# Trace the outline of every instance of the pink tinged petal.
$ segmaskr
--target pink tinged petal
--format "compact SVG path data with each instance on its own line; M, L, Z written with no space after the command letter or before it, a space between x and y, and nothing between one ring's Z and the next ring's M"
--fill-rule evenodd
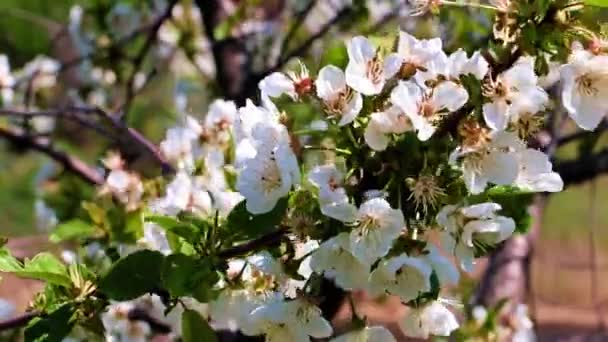
M414 116L418 116L418 110L417 106L422 97L422 89L412 81L408 81L404 82L402 80L398 85L392 92L390 97L391 103L400 108L410 119Z
M497 203L487 202L483 203L480 203L461 208L460 211L465 217L470 218L489 218L494 216L496 212L502 209L501 205Z
M368 60L372 59L376 54L375 48L368 39L362 36L356 36L351 39L347 45L347 51L349 58L349 63L354 62L358 64L366 64Z
M261 93L271 97L279 97L283 94L287 94L292 98L296 96L295 92L295 88L292 80L284 74L279 72L275 72L265 77L265 78L260 81L259 86Z
M374 120L374 116L373 115L378 113L373 113L372 118L368 124L364 132L364 137L365 141L372 149L377 151L381 151L385 150L389 143L390 139L388 135L383 132L382 128L378 122Z
M383 70L385 79L389 79L393 77L400 69L403 62L403 60L399 55L395 53L391 53L385 57L384 62Z
M468 100L469 97L467 91L462 87L453 82L449 81L444 81L435 87L432 100L435 105L438 109L446 109L451 112L455 111L462 107Z
M356 118L360 112L363 106L363 99L361 94L357 92L354 92L352 99L348 102L347 106L342 114L340 121L338 122L338 126L344 126L353 122Z
M320 70L317 78L315 81L315 86L318 96L324 100L330 101L340 92L346 87L346 83L345 76L343 71L337 67L332 65L329 65L324 67Z
M519 166L516 154L514 153L506 153L499 151L492 152L483 160L483 171L488 179L489 182L500 185L509 185L513 184L517 177L519 170Z
M307 334L315 338L323 338L331 336L333 333L333 329L329 322L319 315L312 317L309 321L305 323L305 327L304 328Z
M491 129L499 131L503 130L507 127L508 119L510 115L509 111L509 107L505 100L501 99L498 99L493 102L490 102L483 105L483 113L484 119L486 123Z
M506 80L508 85L515 88L520 89L531 86L537 86L537 77L534 71L534 68L532 64L527 62L518 62L512 67L501 75Z

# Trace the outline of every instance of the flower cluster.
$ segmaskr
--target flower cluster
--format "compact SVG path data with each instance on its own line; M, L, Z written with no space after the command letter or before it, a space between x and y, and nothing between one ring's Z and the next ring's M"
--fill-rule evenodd
M475 260L515 233L518 223L500 203L492 201L491 193L503 191L536 192L560 192L564 184L544 152L527 146L527 139L542 121L544 112L550 105L549 95L540 85L532 56L521 57L506 69L492 66L479 51L469 56L462 49L447 55L440 39L420 40L405 32L400 32L395 51L379 48L360 35L346 42L348 61L345 71L333 65L322 66L315 77L301 62L298 72L272 73L260 81L261 106L250 100L240 109L232 101L215 100L202 123L187 115L181 125L169 129L159 149L178 170L161 195L146 200L153 214L180 218L184 213L214 220L216 225L228 227L237 215L245 215L253 224L267 224L257 218L278 216L274 227L239 227L245 231L261 228L281 230L288 254L259 250L251 255L228 260L222 277L211 286L218 296L208 300L208 319L213 328L238 330L249 336L264 335L267 341L303 340L332 337L333 329L319 308L319 282L330 281L346 291L363 290L373 297L393 294L410 307L410 312L398 323L405 335L413 337L448 336L460 325L439 292L443 286L457 283L461 274L449 257L454 257L462 270L472 272ZM588 129L595 127L607 109L602 92L607 58L576 47L570 62L561 68L563 104L577 123ZM142 193L137 184L118 162L106 162L110 172L105 188L127 205ZM298 135L287 104L306 101L317 108L326 124L324 131L306 130L306 135ZM170 255L176 251L163 224L154 220L145 224L142 245ZM369 340L395 341L389 331L382 327L362 327L338 337L334 341ZM441 246L428 240L434 230L440 233ZM122 329L146 335L147 330L142 326ZM410 143L427 152L407 152ZM117 320L112 308L106 317ZM329 135L320 139L314 132Z
M102 161L107 171L98 195L99 204L85 203L76 223L61 226L53 236L59 240L74 237L85 245L85 254L65 253L70 266L69 283L75 291L90 273L76 269L80 262L102 274L89 294L104 294L90 302L78 296L78 308L104 307L101 322L110 341L142 341L150 339L154 325L131 317L140 311L171 327L172 338L179 338L190 314L196 311L195 323L209 329L238 331L246 336L263 336L268 341L307 341L326 338L335 341L396 341L391 332L382 326L372 326L352 308L354 330L338 336L322 310L328 283L346 292L363 291L372 297L395 296L409 309L397 324L404 335L416 338L451 335L460 325L443 289L458 284L462 272L473 272L476 258L486 255L509 237L526 229L526 200L513 204L512 198L540 192L560 192L565 184L553 169L551 159L533 138L542 129L546 112L561 104L580 128L594 130L608 113L608 56L600 49L586 49L575 43L567 63L556 68L560 97L552 99L539 74L538 55L516 52L505 64L484 50L470 54L461 49L447 53L440 38L419 39L404 31L396 34L394 47L376 46L372 40L359 35L346 40L344 68L324 64L317 70L300 63L290 71L269 73L258 82L259 99L248 99L241 104L220 98L211 102L202 121L179 105L179 123L167 131L156 152L169 165L163 177L148 179L131 168L118 154L111 153ZM24 70L35 88L52 87L56 67L42 58ZM15 81L6 60L0 58L0 85L4 102L10 102ZM127 7L116 7L107 20L115 25L119 36L131 31ZM130 260L143 256L158 263L155 269L131 267ZM414 1L416 12L423 12L450 2ZM55 222L59 219L40 201L38 212L45 221ZM166 25L159 29L169 45L178 43ZM116 278L134 286L122 292ZM530 330L530 322L521 318L521 330ZM301 116L302 106L311 112ZM509 6L497 6L506 13Z

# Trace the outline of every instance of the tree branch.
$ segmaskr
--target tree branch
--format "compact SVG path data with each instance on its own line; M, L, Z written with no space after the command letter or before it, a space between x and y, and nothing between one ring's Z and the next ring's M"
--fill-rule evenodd
M81 160L67 154L54 148L48 143L39 138L30 136L22 133L5 128L0 128L0 136L7 139L19 147L23 147L38 151L50 157L60 164L67 170L75 174L89 183L95 185L100 185L104 183L104 178L96 169L88 165Z
M256 76L259 80L270 74L280 69L288 62L293 58L304 55L306 51L308 51L314 42L322 37L335 25L348 16L352 10L350 7L345 7L338 12L333 18L323 25L319 31L310 37L305 41L297 47L279 59L275 65L269 68Z
M598 153L585 155L577 159L559 162L554 165L554 171L560 174L565 185L571 185L581 183L592 179L601 174L608 173L608 148L605 148Z
M284 227L274 231L261 236L261 237L252 240L226 249L218 253L219 257L228 259L244 255L261 247L270 245L275 244L281 240L283 236L287 231Z
M151 26L143 46L133 60L133 70L127 82L125 101L122 107L122 115L121 119L124 121L129 110L131 104L136 94L135 83L136 77L141 68L145 58L157 39L158 33L163 23L172 16L172 11L179 0L171 0L168 4L166 10L155 20Z

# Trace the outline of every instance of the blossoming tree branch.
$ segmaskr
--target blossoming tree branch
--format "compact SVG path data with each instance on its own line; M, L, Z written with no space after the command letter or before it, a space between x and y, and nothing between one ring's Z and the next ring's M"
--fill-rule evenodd
M344 39L345 65L288 63L294 57L306 54L314 42L363 4L331 4L333 16L290 54L286 47L318 3L313 2L298 11L276 63L259 72L234 67L242 60L240 42L223 36L239 31L217 22L223 6L217 0L200 6L221 88L227 97L211 100L202 121L185 113L174 127L169 128L158 146L128 125L124 118L147 78L137 72L158 36L170 40L172 32L165 25L196 8L173 0L141 32L147 37L132 62L136 69L126 80L125 100L116 108L87 104L39 109L27 102L53 84L61 67L51 60L40 60L19 73L11 73L7 58L1 59L2 117L11 118L0 126L0 136L17 145L44 153L96 190L87 192L75 181L61 183L59 188L78 202L55 217L49 240L71 247L61 260L48 251L20 261L5 248L0 250L0 271L44 281L44 290L32 301L28 315L0 323L0 330L24 327L25 341L145 341L160 333L184 341L216 341L228 330L243 339L260 337L268 341L396 341L391 330L369 321L351 297L356 290L374 298L394 295L410 310L398 323L402 335L424 339L451 335L461 340L514 335L517 331L495 332L493 328L499 308L464 308L465 300L445 291L474 269L476 260L490 254L514 234L524 234L529 226L528 208L535 194L558 192L566 186L608 171L608 151L601 151L576 160L554 162L553 151L561 144L593 135L589 131L605 129L608 110L608 45L595 27L584 27L577 18L588 6L574 1L492 1L488 4L419 0L397 4L378 24L398 16L432 16L459 6L491 13L493 33L476 51L446 48L440 38L422 39L403 30L394 30L389 39L353 34ZM104 137L113 144L97 168L60 149L50 135L37 132L47 119L71 121ZM144 173L132 166L129 148L135 148L152 160L156 172ZM342 302L350 303L351 322L338 332L330 321ZM569 136L557 136L558 128L569 119L582 129ZM310 115L303 119L292 112L305 105ZM52 213L52 199L40 205ZM100 83L113 76L100 72ZM128 43L128 34L118 42Z

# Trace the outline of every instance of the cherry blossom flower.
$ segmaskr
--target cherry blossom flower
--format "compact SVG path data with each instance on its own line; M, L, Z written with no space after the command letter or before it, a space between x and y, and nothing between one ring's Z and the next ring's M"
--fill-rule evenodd
M254 336L262 334L265 335L266 341L273 342L291 341L304 342L310 341L310 337L317 338L323 338L331 336L333 330L329 322L322 317L320 309L304 299L297 299L289 301L273 301L259 307L252 311L249 324L242 331L247 335Z
M349 62L346 68L345 75L346 84L355 90L365 95L375 95L381 92L385 84L386 80L394 76L401 66L401 60L396 53L392 53L384 57L380 55L376 49L367 38L360 36L356 36L349 41L347 45L347 50L349 58Z
M398 296L403 302L407 302L416 298L420 293L429 291L431 289L430 278L432 271L432 267L424 258L407 256L405 253L401 255L382 261L375 270L371 273L370 278L369 293L373 296L378 296L387 293Z
M350 203L345 190L342 186L344 181L342 173L333 165L316 166L309 174L309 178L310 182L319 188L319 194L320 208L322 213L327 216L345 222L352 222L355 218L357 207Z
M310 264L311 269L317 273L334 280L337 285L344 289L351 290L368 288L369 266L363 264L351 254L349 236L347 233L341 233L322 243L316 251L311 255Z
M573 120L582 128L586 130L594 130L598 125L608 114L608 55L595 55L588 51L579 48L574 50L569 63L565 65L561 68L561 75L562 91L561 96L563 105L566 109Z
M529 58L521 58L513 67L497 76L495 80L486 85L483 94L491 100L483 105L483 113L486 124L494 130L504 130L507 126L509 122L515 119L523 112L529 111L536 112L543 110L548 101L548 95L538 84L538 78L534 71L533 59Z
M427 339L430 335L441 336L449 336L451 332L457 329L459 325L453 313L438 301L432 302L421 307L412 309L399 323L400 328L406 336L416 338Z
M495 132L491 134L480 133L477 129L472 128L469 132L476 137L465 137L465 141L469 138L475 139L478 141L468 143L456 149L450 156L450 163L457 164L460 160L460 165L462 170L465 184L469 192L473 194L478 194L485 190L488 183L493 183L499 185L512 185L517 179L519 172L518 152L524 149L523 142L516 137L513 133L507 132Z
M286 94L294 100L298 100L300 97L309 93L313 90L313 81L310 77L306 66L300 62L300 71L298 74L290 70L287 75L279 72L274 72L262 79L259 84L259 88L261 92L261 97L279 97L284 94Z
M370 120L364 132L364 138L367 144L374 150L381 151L386 149L390 141L391 134L401 134L413 130L412 123L407 115L397 106L392 106L383 112L375 112L370 115Z
M414 75L418 70L426 70L430 61L438 54L443 53L442 48L442 42L440 38L426 39L422 39L420 40L404 31L400 31L397 52L399 58L401 63L399 71L399 76L402 78L408 78Z
M403 215L401 211L396 209L392 209L389 203L384 198L373 198L363 203L360 207L357 213L355 226L349 235L351 254L364 265L370 265L378 259L386 255L391 247L393 243L405 228L405 224Z
M355 91L347 85L345 76L342 70L332 65L327 65L320 70L318 77L315 81L315 86L317 94L324 102L324 110L332 116L338 118L338 126L344 126L353 122L361 110L363 105L363 100L361 94Z
M255 215L267 212L273 209L279 199L287 195L291 188L300 182L300 173L298 164L295 156L289 145L289 138L286 128L278 123L267 122L257 124L252 133L253 146L256 150L255 156L244 161L237 179L237 189L246 199L247 210Z
M463 87L451 81L444 81L440 83L434 88L421 87L412 81L401 81L397 87L391 92L391 102L400 109L408 116L418 133L418 138L423 141L428 140L433 134L437 128L437 126L443 115L457 110L463 106L468 100L468 93Z
M474 249L477 244L490 245L494 245L508 238L515 230L515 222L511 218L499 215L496 213L503 208L497 203L487 202L464 207L456 205L448 205L441 209L436 218L438 224L446 230L442 234L442 244L444 248L452 254L456 256L460 263L461 268L468 272L473 271Z
M562 191L564 185L560 175L552 170L552 165L550 161L549 156L542 152L534 149L525 149L518 153L519 174L513 184L524 190L539 192L557 192Z

